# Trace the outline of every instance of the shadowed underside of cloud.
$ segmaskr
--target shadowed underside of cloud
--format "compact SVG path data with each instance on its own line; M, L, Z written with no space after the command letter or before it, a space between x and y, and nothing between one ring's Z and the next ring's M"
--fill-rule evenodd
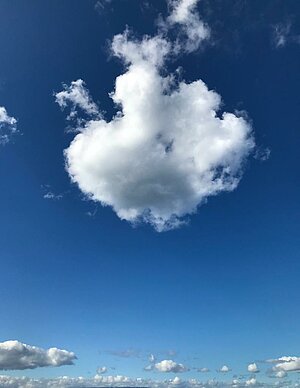
M191 83L179 82L173 74L165 75L167 60L190 47L189 52L197 48L209 35L208 30L200 20L196 12L196 1L180 0L182 1L170 1L171 11L165 22L166 32L160 32L154 37L144 36L142 40L137 40L126 31L114 37L112 43L112 54L123 61L126 68L125 73L116 78L115 89L110 95L118 110L112 121L106 121L96 108L82 80L75 81L56 96L56 100L62 108L71 103L71 117L75 115L76 108L93 116L78 128L79 132L65 152L67 170L72 180L89 198L113 209L120 218L135 224L141 221L149 223L158 231L164 231L178 227L186 222L186 216L195 213L198 207L205 202L207 198L236 188L242 175L243 163L254 147L251 127L245 118L232 113L220 112L221 98L215 91L210 90L201 79ZM184 37L173 42L167 37L168 28L178 25L179 35Z
M15 340L13 341L8 341L0 343L0 370L16 370L33 369L39 367L51 366L56 367L64 365L72 365L76 358L75 353L55 348L50 348L46 350L25 344Z
M17 131L16 127L17 121L14 117L9 116L5 108L6 107L0 106L0 144L5 144L9 142L11 138L12 135Z

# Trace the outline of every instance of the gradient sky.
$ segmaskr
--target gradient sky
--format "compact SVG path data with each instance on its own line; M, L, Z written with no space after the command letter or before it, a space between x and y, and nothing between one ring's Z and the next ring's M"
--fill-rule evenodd
M145 223L134 227L117 216L110 207L104 207L86 199L76 185L71 183L64 165L64 151L75 136L67 128L66 115L55 102L55 94L75 80L83 78L91 95L110 119L116 111L108 95L114 88L115 78L125 71L120 60L111 57L108 42L128 25L137 36L156 33L155 22L159 14L166 16L167 8L165 1L114 0L105 4L90 0L0 0L1 23L0 78L0 105L18 120L18 134L0 150L0 261L1 265L0 300L0 325L1 341L16 340L43 348L56 347L74 352L78 358L75 365L2 373L17 376L49 377L62 376L94 376L98 367L107 366L110 374L160 379L172 378L176 375L144 371L150 353L158 360L171 359L190 368L181 378L204 378L194 368L207 367L212 371L204 377L231 380L233 375L247 374L248 363L286 356L300 356L300 315L299 292L300 257L299 244L299 150L300 144L299 127L300 3L295 0L212 1L204 0L199 3L199 14L212 30L212 38L198 50L168 63L167 71L171 73L180 65L186 82L202 79L208 87L221 95L225 111L245 110L252 124L258 151L247 159L243 176L236 190L209 198L189 220L189 224L175 230L159 233ZM233 370L223 376L215 371L225 364ZM47 193L54 193L58 198L44 198ZM273 381L261 373L261 381Z

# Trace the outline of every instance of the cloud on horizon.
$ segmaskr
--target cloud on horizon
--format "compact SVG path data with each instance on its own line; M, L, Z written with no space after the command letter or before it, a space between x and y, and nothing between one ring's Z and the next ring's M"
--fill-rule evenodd
M6 376L7 375L0 375L0 386L4 388L8 387L11 388L65 388L70 387L74 388L78 387L85 388L99 387L100 384L103 387L143 387L170 388L175 386L185 388L200 388L223 387L241 388L250 387L261 387L270 388L275 387L280 388L287 387L291 388L300 386L297 382L293 383L280 380L270 383L257 381L255 378L243 379L234 379L231 381L221 381L213 379L205 381L201 381L196 379L182 380L177 376L171 379L161 381L152 379L132 378L120 375L114 376L109 376L97 375L91 378L64 376L50 379Z
M73 362L76 358L75 354L66 350L62 350L57 348L50 348L46 350L44 349L22 343L16 340L11 340L0 343L0 370L15 370L34 369L38 367L44 367L48 366L57 367L64 365L73 365Z

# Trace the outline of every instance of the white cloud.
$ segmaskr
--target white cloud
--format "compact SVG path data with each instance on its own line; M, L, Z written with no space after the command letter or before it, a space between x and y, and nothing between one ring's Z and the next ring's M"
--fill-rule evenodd
M155 364L155 369L160 372L167 373L171 372L175 373L179 373L184 372L188 370L184 365L180 363L176 363L175 361L171 360L163 360L160 362Z
M246 387L250 386L255 387L280 387L287 386L291 388L292 386L297 387L297 383L290 385L281 384L279 381L274 384L264 383L260 383L251 379L244 381L235 379L231 382L220 381L213 379L205 382L194 379L186 380L182 380L177 376L173 379L161 381L157 380L138 378L132 378L124 376L107 376L97 375L91 378L62 376L57 378L49 379L43 379L23 377L4 376L0 376L0 384L1 388L11 387L12 388L65 388L70 387L74 388L81 387L113 387L145 387L166 388L170 388L175 386L187 388L210 388L215 386L220 387Z
M219 370L219 372L226 373L230 371L231 370L227 365L223 365Z
M102 366L104 367L99 367L97 370L97 374L100 374L98 375L106 373L108 369L106 366Z
M188 52L191 52L197 49L203 41L209 38L210 34L209 28L200 20L196 7L199 0L168 0L169 5L171 9L171 13L167 18L165 22L165 28L169 28L173 25L178 25L181 27L181 31L185 37L182 42L177 41L180 49L183 49Z
M197 369L197 371L202 373L206 373L210 372L210 369L205 367L204 367Z
M275 377L279 378L283 378L287 376L287 374L284 370L280 370L275 373Z
M251 378L247 380L246 379L245 385L248 386L252 386L256 385L257 381L256 382L256 378Z
M11 138L12 135L17 132L16 123L17 125L17 120L13 117L8 115L7 111L4 106L0 106L0 144L5 144L9 142Z
M154 363L156 361L156 357L152 354L150 354L148 358L150 363Z
M259 371L259 369L256 363L252 363L248 365L247 370L251 373L258 373Z
M76 81L72 81L70 87L63 83L64 90L60 92L55 94L56 101L62 109L66 108L71 103L71 111L69 115L68 114L68 119L72 119L77 116L77 109L79 108L85 113L96 118L101 116L101 115L97 106L92 100L86 88L83 80L79 79Z
M273 27L273 41L275 45L276 48L281 48L285 46L288 40L290 32L291 26L291 24L290 23L282 24L284 23L279 23Z
M172 380L171 379L171 384L174 385L180 385L182 384L182 380L177 376Z
M0 343L0 370L14 370L33 369L38 367L53 366L72 365L76 358L75 353L55 348L50 348L46 350L33 346L28 345L15 340L13 341L7 341Z
M282 371L289 372L296 371L300 371L300 357L292 356L284 356L277 359L269 360L269 362L272 362L277 364L273 367L274 371Z
M123 61L126 66L126 72L116 78L115 89L110 95L119 110L110 122L101 117L98 109L90 97L81 80L75 81L55 96L57 101L63 108L68 102L73 104L72 113L77 106L92 114L92 118L86 122L65 152L67 170L73 182L91 199L100 203L104 206L111 206L119 217L134 224L140 221L148 222L158 231L164 231L178 227L186 222L185 217L196 212L198 207L205 202L207 198L236 188L240 180L244 161L254 146L251 127L245 118L226 112L220 113L221 97L214 91L210 90L201 79L191 83L177 82L174 75L162 76L161 71L170 55L174 55L174 44L164 36L159 34L153 37L146 36L141 40L136 40L126 31L115 36L112 42L112 53ZM175 20L185 20L186 15L196 15L194 5L184 2L172 2L173 10L170 16Z

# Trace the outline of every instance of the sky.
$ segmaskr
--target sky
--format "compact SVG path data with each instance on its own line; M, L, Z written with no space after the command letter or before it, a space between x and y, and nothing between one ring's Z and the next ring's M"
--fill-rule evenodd
M0 0L1 23L0 78L0 269L0 387L97 387L101 386L168 387L295 387L300 385L299 279L300 267L299 232L299 159L300 3L295 0L146 0Z

